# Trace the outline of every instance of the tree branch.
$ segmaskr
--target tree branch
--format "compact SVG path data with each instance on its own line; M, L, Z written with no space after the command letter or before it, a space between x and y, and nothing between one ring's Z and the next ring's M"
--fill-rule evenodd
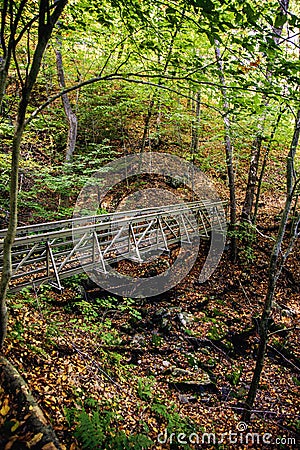
M111 74L106 76L100 77L95 77L76 84L59 92L51 97L31 114L25 122L26 127L39 113L56 100L68 93L81 88L85 86L104 81L122 80L130 83L134 83L138 84L147 85L160 88L167 91L172 92L184 98L189 99L194 99L192 97L177 90L164 85L143 80L136 80L132 78L127 78L126 76L119 74ZM199 102L203 105L215 111L222 116L222 111L215 107L203 102Z

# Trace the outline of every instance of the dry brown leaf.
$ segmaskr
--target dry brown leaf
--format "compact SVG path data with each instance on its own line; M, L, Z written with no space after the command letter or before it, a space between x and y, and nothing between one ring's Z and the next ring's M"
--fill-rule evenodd
M39 433L35 435L27 444L28 448L30 448L34 446L42 439L43 435L43 433Z
M57 449L56 445L52 442L50 442L46 444L42 447L42 450L57 450Z
M9 450L11 449L15 442L16 441L17 441L19 437L17 436L13 436L6 445L4 449L5 450Z
M3 403L2 407L0 411L0 413L2 416L6 416L8 413L10 409L10 407L8 403L9 403L9 399L7 398L6 397Z

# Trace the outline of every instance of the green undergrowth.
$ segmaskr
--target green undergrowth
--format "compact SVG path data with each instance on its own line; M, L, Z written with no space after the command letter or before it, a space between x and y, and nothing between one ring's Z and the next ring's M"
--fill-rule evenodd
M128 412L135 420L135 425L131 431L125 426L125 419L120 413L122 403L127 401L121 397L119 398L115 397L113 401L98 401L92 398L88 398L83 402L79 401L76 408L65 409L65 414L69 427L74 430L74 435L83 448L89 450L106 448L109 449L132 449L139 450L151 448L155 445L154 441L148 437L151 425L155 423L154 429L166 430L163 433L157 434L158 441L163 439L165 435L171 435L173 432L177 436L183 435L188 436L199 431L199 427L191 420L187 417L183 417L178 411L175 403L161 398L155 394L154 385L154 378L137 378L137 395L136 410L129 410ZM191 449L192 447L187 444L177 443L174 441L172 448L177 449ZM140 414L147 409L147 416L142 418L144 414ZM201 427L201 431L205 430Z

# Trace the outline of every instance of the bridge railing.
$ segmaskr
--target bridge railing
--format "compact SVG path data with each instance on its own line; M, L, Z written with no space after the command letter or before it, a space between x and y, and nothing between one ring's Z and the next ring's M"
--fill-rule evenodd
M122 259L130 259L141 263L146 254L156 251L161 252L168 252L173 244L183 242L192 243L193 237L198 235L202 238L208 238L212 227L224 233L226 226L223 215L224 202L209 202L201 201L164 206L163 210L159 207L117 212L95 216L88 216L54 222L18 227L12 250L12 264L13 272L11 284L11 291L17 291L33 283L37 285L50 281L57 289L62 290L61 280L74 274L81 273L83 265L105 273L108 269L109 265ZM2 261L4 236L7 230L0 230L0 257ZM0 271L2 271L2 262L0 262Z

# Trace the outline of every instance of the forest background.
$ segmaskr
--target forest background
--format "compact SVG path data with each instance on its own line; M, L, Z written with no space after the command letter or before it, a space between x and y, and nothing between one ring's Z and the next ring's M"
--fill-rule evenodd
M129 429L135 445L150 446L162 424L169 429L192 429L203 422L205 407L216 408L227 402L230 406L230 419L234 424L238 413L249 423L269 345L274 349L269 362L274 377L274 354L287 363L289 404L295 407L294 393L299 385L298 325L299 313L299 269L297 263L299 227L299 153L297 149L300 129L299 86L299 6L296 1L229 1L197 0L169 2L149 1L75 1L39 2L2 0L1 9L0 126L1 140L0 169L2 174L0 184L2 228L9 227L5 238L0 289L1 309L1 340L3 351L27 378L30 386L36 386L37 377L28 374L27 354L38 354L37 373L43 359L47 360L52 350L67 340L59 322L49 331L43 315L58 314L55 295L49 291L35 296L26 291L9 299L8 308L12 313L7 324L7 295L11 272L11 252L16 226L71 217L78 193L95 170L117 157L133 153L156 151L174 154L193 162L213 180L222 197L229 205L228 249L214 278L201 288L192 283L193 275L173 292L174 311L160 299L160 305L138 305L131 299L104 298L91 303L86 297L74 298L74 290L82 281L70 280L63 312L74 321L74 334L79 313L84 317L79 333L100 337L101 353L93 357L106 374L99 375L99 392L89 393L89 402L78 405L87 394L71 394L66 413L61 398L48 407L45 392L37 394L44 408L55 409L55 426L64 441L80 442L88 448L93 448L91 427L98 443L125 439ZM123 394L108 394L102 409L110 414L102 417L93 401L103 389L109 393L107 381L127 383L133 372L136 386L130 388L140 400L139 413L133 411L134 427L126 419L121 435L118 424L110 438L104 431L107 423L118 423ZM188 378L202 370L219 393L196 392L184 405L192 410L176 416L171 404L164 411L162 398L155 398L154 391L166 384L179 392L174 405L180 404L187 380L174 381L178 368ZM188 345L175 367L164 357L162 379L157 379L154 361L138 375L128 341L133 341L135 352L147 353L147 344L161 356L165 344L169 349L176 334ZM259 389L263 412L256 424L261 431L268 411L273 418L274 433L289 432L292 436L299 431L299 418L291 419L295 411L286 412L281 396L263 395ZM44 309L39 329L50 333L50 342L32 346L37 337L24 338L35 331L25 319L41 313L40 300ZM238 356L231 337L237 324L250 350ZM120 304L135 323L127 332L116 311L120 311ZM245 306L247 313L239 322L232 311L233 303ZM179 314L193 313L190 327L182 325ZM209 339L200 358L198 341L206 332ZM233 358L225 378L221 374L227 357ZM64 391L84 388L77 381ZM258 347L251 359L250 348L254 343ZM72 350L77 358L80 340ZM229 387L229 394L222 397L222 390ZM109 322L98 319L108 314ZM223 429L222 419L215 430ZM211 368L205 356L213 359ZM161 316L152 321L160 308ZM134 179L129 192L137 186Z

